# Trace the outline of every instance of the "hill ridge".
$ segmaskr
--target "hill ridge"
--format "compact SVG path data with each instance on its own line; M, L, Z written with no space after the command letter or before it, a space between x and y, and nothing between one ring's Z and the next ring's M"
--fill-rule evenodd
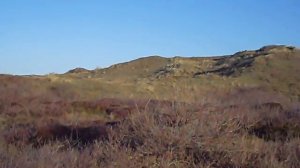
M122 77L121 73L128 77L132 76L133 77L150 78L148 77L160 78L176 76L180 77L198 77L202 75L215 74L222 76L236 76L240 74L248 68L252 66L255 61L256 57L266 56L270 54L284 52L288 53L294 51L297 47L282 45L268 45L256 50L246 50L237 52L231 55L214 56L202 57L185 57L177 56L169 58L164 57L156 55L143 57L139 58L129 61L112 65L106 68L90 70L87 70L83 68L77 68L69 71L65 74L81 74L81 76L97 77L116 76Z

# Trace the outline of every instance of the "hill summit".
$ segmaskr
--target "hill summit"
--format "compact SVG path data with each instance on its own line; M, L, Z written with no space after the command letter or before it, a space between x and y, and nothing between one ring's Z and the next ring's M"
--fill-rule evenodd
M137 77L154 77L158 78L169 77L200 77L204 75L214 74L222 76L232 77L242 75L243 72L249 72L252 68L252 70L264 63L270 64L274 62L282 61L283 58L299 60L299 50L292 46L276 45L268 45L270 46L265 46L257 50L247 50L236 53L232 55L209 57L180 57L166 58L158 56L152 56L141 58L131 61L110 66L109 68L100 69L89 71L80 67L68 72L71 73L76 73L87 72L86 75L92 75L95 77L106 77L108 76L117 78L126 76L126 78Z
M269 45L256 50L247 50L238 52L230 55L203 57L178 57L167 58L159 56L153 56L145 57L123 63L113 65L107 68L89 70L82 68L76 68L63 74L54 74L42 76L15 76L13 77L5 75L0 76L1 83L6 86L17 85L19 89L24 88L29 95L32 92L53 92L60 97L79 97L85 99L92 99L100 97L139 97L168 99L174 98L174 94L189 94L191 91L197 93L211 92L217 89L225 90L229 90L233 88L265 88L265 90L276 92L297 100L300 99L300 85L298 84L300 80L300 50L296 47L280 45ZM177 95L178 98L184 99L185 95ZM4 91L10 91L5 88Z

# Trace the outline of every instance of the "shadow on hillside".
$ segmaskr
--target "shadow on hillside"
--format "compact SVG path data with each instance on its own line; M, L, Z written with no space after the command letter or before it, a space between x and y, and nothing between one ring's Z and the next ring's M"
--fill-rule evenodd
M0 155L0 165L6 167L29 167L33 165L41 165L50 167L60 163L70 167L89 167L95 165L102 167L149 167L153 166L166 167L173 165L177 167L270 167L277 165L284 167L300 167L300 110L298 102L291 102L283 97L260 89L250 89L241 88L219 94L219 97L207 102L193 102L195 103L154 100L136 100L107 98L94 101L42 101L35 104L42 114L38 115L30 109L24 110L25 105L17 102L12 102L2 105L2 109L10 109L1 113L9 119L16 122L6 123L2 130L3 140ZM101 114L102 118L98 119L88 117L83 120L71 120L68 116L72 113L83 113L95 116ZM14 120L25 113L29 116L33 114L34 120ZM52 116L51 110L56 111ZM74 161L67 158L76 158ZM42 159L45 157L49 158L49 160ZM8 161L14 158L14 162Z

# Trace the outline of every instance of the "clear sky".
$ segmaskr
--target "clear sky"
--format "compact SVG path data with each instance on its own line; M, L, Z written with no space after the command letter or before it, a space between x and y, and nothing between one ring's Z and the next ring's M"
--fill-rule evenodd
M61 73L76 67L81 67L92 69L135 59L143 56L158 55L169 57L178 55L185 56L205 56L231 54L241 50L256 49L269 44L284 44L300 47L300 0L294 0L0 0L0 73L19 74L45 74L53 72Z

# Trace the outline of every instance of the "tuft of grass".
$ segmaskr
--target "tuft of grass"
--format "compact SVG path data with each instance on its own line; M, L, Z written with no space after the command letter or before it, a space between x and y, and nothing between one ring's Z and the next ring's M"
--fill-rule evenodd
M0 156L0 167L100 167L300 167L300 139L299 134L300 123L299 104L274 93L267 92L262 89L240 88L235 90L217 91L212 98L200 99L190 104L175 103L171 108L157 104L153 107L146 105L122 120L118 126L109 129L109 137L107 141L99 140L82 148L73 148L65 145L69 142L59 141L53 141L37 148L31 145L19 146L9 145L1 141ZM264 136L253 133L254 129L265 131L269 134ZM268 130L262 130L265 125L269 126ZM94 120L87 117L86 122ZM259 95L259 100L254 96Z

